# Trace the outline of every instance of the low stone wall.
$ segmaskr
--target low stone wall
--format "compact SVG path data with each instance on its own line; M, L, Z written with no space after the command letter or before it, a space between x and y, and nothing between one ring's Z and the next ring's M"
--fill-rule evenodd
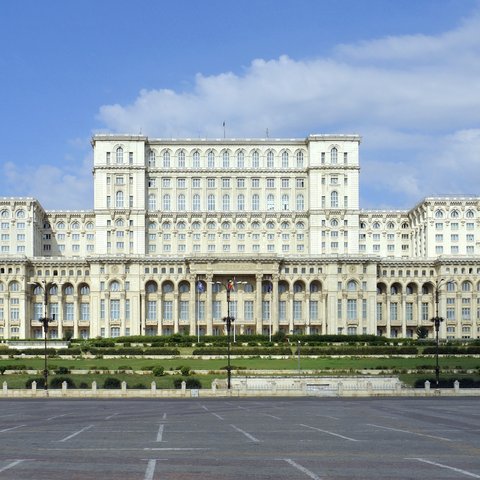
M239 378L232 379L232 388L227 390L225 380L214 380L210 389L186 389L186 382L182 382L182 389L157 389L155 382L152 382L150 389L127 389L127 384L123 381L120 389L99 389L94 381L90 389L68 389L65 381L60 389L38 389L34 381L31 389L8 389L8 383L4 381L0 394L0 398L151 398L181 398L210 397L214 398L227 397L304 397L308 396L321 397L393 397L397 396L406 397L465 396L480 396L480 389L460 389L458 380L452 389L432 389L429 381L425 382L425 387L420 389L404 387L396 377L368 378L350 377L286 378L256 377L258 378Z

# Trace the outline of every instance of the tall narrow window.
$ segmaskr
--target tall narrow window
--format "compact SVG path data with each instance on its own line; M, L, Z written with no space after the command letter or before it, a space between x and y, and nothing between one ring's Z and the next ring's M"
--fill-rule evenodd
M229 211L230 209L230 196L229 194L225 194L224 196L223 194L223 210L225 211Z
M244 160L244 153L243 151L239 151L237 154L237 168L242 169L245 167Z
M214 211L215 209L215 196L214 194L210 194L208 197L207 202L207 207L208 211Z
M274 153L271 151L270 150L267 154L267 168L273 168L274 166Z
M230 166L230 160L229 153L228 151L224 151L222 156L223 162L223 168L229 168Z
M192 161L193 159L193 168L200 168L200 153L197 151L196 150L193 154Z
M244 194L239 194L237 197L237 210L242 211L245 209L245 198Z
M289 164L289 155L287 151L284 151L282 154L282 168L288 168Z
M302 151L298 151L296 155L297 164L297 168L303 168L304 164L304 155Z
M163 168L170 168L170 153L169 151L165 151L163 154Z
M163 210L168 211L170 211L171 207L171 199L170 194L164 194L163 197Z
M332 192L331 193L331 208L338 208L338 192L334 191Z
M254 151L252 154L252 168L259 168L259 155L258 151Z
M185 153L183 150L178 153L178 168L185 168Z
M252 210L254 211L258 211L259 209L259 205L260 201L259 200L259 196L258 194L254 194L252 197Z
M200 195L198 194L194 194L193 196L193 200L192 207L193 211L200 211L201 206L200 201Z
M123 162L123 149L120 147L119 146L116 150L116 163L118 164L122 164Z
M215 156L214 152L210 151L208 154L207 158L208 164L208 168L215 168Z
M337 164L338 158L338 151L336 147L332 148L330 154L331 152L331 164Z
M148 209L151 211L156 210L156 197L154 194L150 194L148 197Z
M116 208L123 208L124 206L124 196L123 191L117 191L115 197Z
M180 194L178 197L177 202L177 210L180 211L185 211L186 207L185 195L184 194Z
M304 198L303 194L298 194L296 198L296 210L299 211L303 211L304 209Z

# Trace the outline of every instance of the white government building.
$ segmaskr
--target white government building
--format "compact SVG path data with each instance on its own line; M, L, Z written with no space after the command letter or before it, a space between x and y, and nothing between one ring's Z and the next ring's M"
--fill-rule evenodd
M303 139L159 139L126 135L95 135L92 140L94 152L94 209L82 211L45 211L35 198L0 198L0 338L41 338L45 305L50 318L49 337L60 338L67 334L78 338L185 333L205 335L225 335L224 318L227 314L226 283L232 279L236 287L229 302L237 333L270 335L277 332L310 334L376 334L391 337L415 337L418 326L428 326L430 337L435 334L431 319L437 314L445 318L439 329L442 338L479 338L480 332L480 196L428 197L409 210L364 210L359 208L359 135L311 135Z

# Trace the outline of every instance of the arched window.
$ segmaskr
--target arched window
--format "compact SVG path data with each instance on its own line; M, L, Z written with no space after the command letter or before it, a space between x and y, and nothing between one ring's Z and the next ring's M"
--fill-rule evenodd
M282 222L281 225L281 229L285 230L290 228L290 224L287 222Z
M213 151L209 151L207 156L208 168L215 168L215 155Z
M155 194L149 194L148 199L148 208L150 211L155 210L156 210L156 198Z
M283 194L282 197L282 210L289 210L289 195L287 194Z
M409 228L409 224L407 222L403 222L405 223L402 223L402 229L407 229Z
M393 284L395 285L392 285L390 291L391 295L397 295L399 293L397 285Z
M18 218L25 218L26 215L24 210L22 209L21 209L16 212L17 219Z
M185 211L186 209L186 201L185 196L184 194L180 194L177 199L177 210L180 211Z
M207 210L210 211L214 211L215 209L215 196L214 194L210 194L208 195L207 204Z
M266 228L269 229L274 229L275 227L275 223L273 221L269 221L268 223L267 221Z
M245 207L245 198L244 194L239 194L237 197L237 210L240 211L244 211Z
M442 210L436 210L435 213L435 218L439 219L444 217L444 214Z
M9 286L9 291L12 292L16 292L20 291L20 286L19 282L15 281L12 281Z
M60 230L61 230L65 229L65 224L62 220L61 222L58 222L57 225L57 229Z
M338 208L338 192L336 191L332 191L331 194L331 208Z
M185 152L182 150L178 152L178 168L185 168Z
M259 229L260 227L260 223L256 221L254 223L253 221L251 225L252 229Z
M299 211L303 211L305 207L303 194L297 194L296 199L296 210Z
M163 210L166 211L170 211L171 207L171 199L170 194L164 194L163 197Z
M258 194L254 194L253 196L252 194L252 210L254 211L258 211L259 209L259 205L260 201L259 196Z
M118 218L117 220L116 218L115 225L117 227L123 227L124 225L124 220L122 218Z
M333 218L330 223L331 227L338 227L338 220L335 218Z
M201 207L200 195L198 194L194 194L193 197L192 207L193 211L200 211Z
M118 147L116 150L116 163L119 164L123 164L123 149L122 147Z
M163 222L162 225L162 230L169 230L171 227L171 223L169 222Z
M1 218L9 218L10 215L8 210L2 210L0 216L1 214Z
M337 164L338 158L338 152L337 148L333 147L331 150L330 154L331 158L331 164Z
M267 156L267 168L273 168L274 166L274 155L273 151L268 151Z
M387 229L394 229L395 227L395 226L393 222L388 222L387 225Z
M470 282L468 281L464 281L462 284L462 291L465 292L470 292L472 288L472 286Z
M216 229L216 223L212 221L211 221L207 223L207 229L211 230Z
M148 226L148 229L151 230L155 230L156 228L156 223L154 222L150 222Z
M224 151L222 156L223 164L223 168L229 168L230 166L230 158L229 153L228 151Z
M267 210L274 210L275 206L275 198L273 194L268 194L267 197Z
M120 283L117 281L115 280L110 283L110 291L112 292L116 292L120 291Z
M199 230L201 227L201 223L197 221L196 221L192 223L192 229L197 230Z
M193 164L193 168L200 168L200 154L198 151L194 151L193 154L192 158Z
M222 206L224 211L229 211L230 209L230 195L228 194L224 194L222 200Z
M459 218L459 214L458 210L452 210L451 214L451 218Z
M87 230L91 230L94 229L94 224L91 222L87 222L85 226Z
M347 290L353 292L357 290L357 284L354 280L350 280L347 284Z
M146 283L146 293L148 294L152 294L157 292L158 288L156 282L151 282L153 281Z
M64 287L63 291L64 295L73 295L74 291L74 289L72 285L70 284L66 284Z
M289 155L287 151L283 151L285 152L282 152L282 168L288 168L289 164Z
M253 151L252 156L252 168L259 168L259 152L257 151Z
M378 222L374 222L372 226L373 229L380 229L380 223Z
M181 282L179 286L179 293L188 293L190 290L190 286L188 282Z
M162 286L162 291L165 295L165 293L169 293L173 292L173 284L170 282L165 282Z
M297 222L295 226L297 230L303 230L305 228L305 224L302 222Z
M155 151L151 150L150 149L148 163L149 167L155 167L156 161L156 156Z
M123 191L117 191L115 195L115 202L116 208L123 208L124 206L124 196Z
M71 224L71 228L72 230L76 230L80 229L80 225L78 221L77 223L76 221Z
M163 156L163 168L170 168L170 152L168 151L164 151Z
M303 168L304 166L304 154L302 151L298 151L296 155L297 168Z
M84 284L82 284L80 288L80 294L83 295L89 295L90 293L90 287L88 285Z
M300 293L304 291L304 286L302 282L300 281L298 281L294 283L294 289L293 287L294 293Z
M245 222L241 221L239 222L238 222L236 226L237 228L237 229L241 230L245 229Z
M244 157L244 153L243 151L239 151L237 154L237 168L242 169L245 167Z
M474 218L475 216L475 214L473 210L467 210L466 214L466 218Z

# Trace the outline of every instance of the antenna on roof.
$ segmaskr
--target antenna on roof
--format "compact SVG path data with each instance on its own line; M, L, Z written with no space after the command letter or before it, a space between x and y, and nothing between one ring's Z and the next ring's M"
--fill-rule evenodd
M266 138L269 138L269 130L270 129L266 128Z
M223 138L226 138L225 121L224 120L223 123Z

